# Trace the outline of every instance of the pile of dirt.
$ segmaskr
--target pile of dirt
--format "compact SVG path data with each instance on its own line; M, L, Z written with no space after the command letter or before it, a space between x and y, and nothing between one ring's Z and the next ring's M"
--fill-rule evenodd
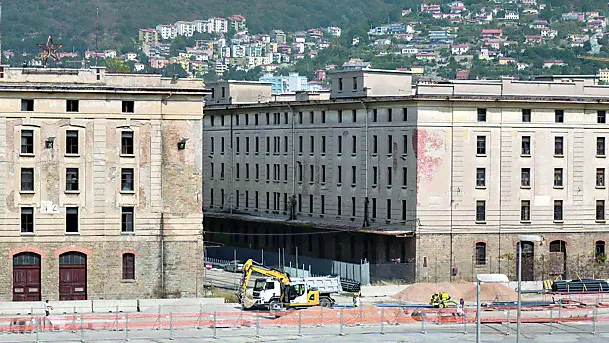
M445 292L449 294L453 300L458 301L461 297L466 301L476 301L476 287L475 283L469 282L443 282L438 284L432 283L420 283L414 284L394 296L397 299L408 302L419 303L428 303L432 295L439 292ZM515 301L517 297L516 291L501 284L481 284L481 300L486 301Z

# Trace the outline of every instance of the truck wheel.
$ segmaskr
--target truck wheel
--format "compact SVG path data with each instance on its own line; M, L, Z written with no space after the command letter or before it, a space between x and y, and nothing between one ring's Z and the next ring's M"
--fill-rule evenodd
M324 297L320 299L320 306L325 307L331 307L331 303L332 304L330 300L329 299Z
M281 310L281 304L276 300L272 300L269 304L269 310L272 311L277 311Z
M439 308L444 308L447 306L443 303L442 302L439 306Z

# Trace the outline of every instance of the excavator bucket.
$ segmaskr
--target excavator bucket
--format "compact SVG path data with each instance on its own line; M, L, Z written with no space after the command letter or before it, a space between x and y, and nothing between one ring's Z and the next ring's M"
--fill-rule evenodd
M246 296L242 298L242 304L245 309L249 309L253 307L256 301Z

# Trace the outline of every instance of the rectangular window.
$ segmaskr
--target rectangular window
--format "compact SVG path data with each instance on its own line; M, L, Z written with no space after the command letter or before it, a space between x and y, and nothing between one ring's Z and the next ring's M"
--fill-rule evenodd
M373 109L373 122L377 122L378 120L378 111L377 109Z
M357 138L356 136L352 136L352 154L356 154L357 150Z
M34 152L33 142L34 138L34 131L32 130L22 130L21 133L21 153L24 154L33 154Z
M310 136L310 153L313 154L315 150L315 147L314 136Z
M352 166L352 186L356 185L356 180L357 176L356 171L356 166Z
M135 255L131 253L126 253L122 255L122 279L125 280L135 280Z
M476 222L485 222L486 216L485 202L484 200L480 200L476 202Z
M298 212L302 212L302 194L298 194Z
M486 136L477 136L477 152L476 150L477 155L486 155Z
M259 180L259 164L256 164L255 167L255 179L256 181Z
M476 265L481 266L487 265L486 264L486 243L482 242L478 242L480 243L476 243L475 247L476 253L475 261Z
M561 200L555 200L554 203L554 221L563 221L563 201Z
M235 137L235 146L236 154L239 154L240 152L240 137Z
M124 192L130 192L134 191L134 169L132 168L122 168L121 171L121 191Z
M34 231L34 208L32 207L24 207L22 208L21 209L21 233L33 233Z
M477 111L477 121L480 122L486 122L487 110L484 108L478 108Z
M408 137L407 135L403 135L403 150L402 154L405 155L407 155L408 151Z
M299 136L298 139L299 137L299 153L302 154L303 152L303 136Z
M343 114L342 110L338 110L337 113L338 118L336 119L338 119L338 123L342 123L343 119L342 121L343 118L342 117Z
M240 177L240 164L238 163L236 163L235 169L236 175L235 174L237 181Z
M219 207L223 208L225 203L225 194L224 189L221 189L221 206Z
M211 115L210 120L211 125L212 127L215 126L215 115Z
M402 200L402 220L405 221L407 216L407 202L406 200Z
M79 232L79 216L78 211L79 213L78 207L66 207L66 233L72 233Z
M338 136L338 154L342 154L342 136Z
M324 183L326 182L326 166L324 165L321 166L321 172L322 170L321 175L322 173L321 178L321 182Z
M326 111L321 111L321 121L322 123L326 123Z
M338 85L339 91L342 91L343 89L343 80L342 78L338 78Z
M371 153L376 154L378 153L378 139L377 135L373 135L373 152Z
M371 183L375 186L377 185L378 181L378 170L377 166L373 166L373 183Z
M486 177L485 168L477 168L476 175L476 187L481 187L481 188L486 186Z
M220 115L221 121L221 126L224 126L225 124L225 117L224 115Z
M266 137L266 153L269 154L270 152L270 137Z
M388 122L392 122L392 109L390 108L388 109L387 110L387 118Z
M313 183L314 181L314 165L310 165L310 183Z
M606 122L606 111L602 110L598 110L600 111L597 111L597 123L601 124L605 124Z
M352 110L352 122L355 123L357 122L357 110Z
M245 179L248 180L249 180L250 176L250 167L249 163L246 163L245 166L245 174L246 172Z
M599 221L605 221L605 200L596 200L596 220Z
M522 200L521 203L521 221L524 222L529 222L530 220L530 200Z
M555 122L558 123L563 123L564 121L564 110L555 110Z
M254 114L255 123L254 123L255 125L259 125L259 114L257 113Z
M214 141L214 137L210 137L210 153L213 154L214 154L214 148L215 146ZM131 137L133 136L131 133ZM124 146L123 144L122 146Z
M554 155L557 156L563 156L564 154L564 138L562 137L555 137L555 145L554 150L555 148Z
M298 165L298 172L299 182L303 182L303 166L300 162Z
M596 155L599 156L605 156L605 137L597 137L596 142Z
M528 123L531 122L531 109L522 109L522 122Z
M21 191L24 192L33 192L34 190L34 169L32 168L21 168Z
M125 113L134 113L134 101L122 101L122 112Z
M122 213L121 228L121 232L134 232L134 207L122 207L121 211Z
M375 219L377 218L377 200L376 198L372 198L372 218Z
M259 209L259 192L257 191L255 191L255 208L258 209Z
M386 202L387 202L386 215L386 219L389 220L391 219L391 210L392 208L391 203L391 199L387 199Z
M77 168L66 168L66 192L77 192L79 189L79 169Z
M521 187L529 188L531 184L530 181L531 174L530 176L530 168L522 168L521 171Z
M339 186L342 182L342 166L338 166L337 169L337 183Z
M392 185L392 167L388 167L387 170L387 185L390 186Z
M235 193L235 208L239 208L239 203L240 197L239 190L236 190Z
M221 87L221 98L225 98L226 96L226 89L225 87Z
M403 121L407 121L408 117L408 113L407 108L403 108L402 111L403 117Z
M351 199L352 204L351 209L352 207L352 217L355 217L356 215L356 199L357 198L353 197Z
M407 167L402 167L403 181L402 186L407 186L408 175L407 171Z
M288 136L284 136L284 153L288 153Z
M337 214L338 216L342 215L342 198L341 196L337 196Z
M321 153L324 154L326 153L326 136L321 136L322 140Z
M554 168L554 187L563 187L563 168Z
M310 117L310 123L313 124L314 124L314 112L312 111L309 113Z
M132 131L122 131L121 134L121 154L126 155L133 155L134 153L134 136ZM213 138L212 136L211 145L211 152L212 154L214 150L213 145Z
M325 214L325 195L321 195L321 214Z
M270 125L270 114L268 111L266 114L266 124L269 125Z
M605 187L605 168L597 168L596 171L596 187Z
M313 195L309 195L309 213L313 213L314 205L313 199Z
M213 208L214 204L214 192L213 188L211 189L210 190L210 207Z
M266 181L268 182L270 179L270 164L266 164Z
M32 99L22 99L21 102L21 111L25 111L29 112L34 111L34 100Z
M387 148L388 146L387 154L389 155L393 154L393 142L392 135L387 135L388 139L387 141L388 143Z
M266 210L269 210L270 208L270 193L268 192L266 192Z
M225 150L225 137L221 137L221 153L224 154Z
M286 164L284 164L284 181L287 181L288 179L288 165Z
M249 113L245 113L244 115L245 119L245 124L246 126L249 125Z
M357 77L354 77L352 78L353 82L353 89L354 91L358 89L358 86Z
M66 100L66 112L79 112L79 100Z
M521 146L521 155L528 156L531 154L531 137L529 136L524 136L522 137Z

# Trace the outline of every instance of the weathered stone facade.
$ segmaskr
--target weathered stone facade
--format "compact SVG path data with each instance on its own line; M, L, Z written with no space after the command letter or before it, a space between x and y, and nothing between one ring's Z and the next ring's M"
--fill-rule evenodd
M198 295L202 286L201 262L203 258L201 197L202 191L201 162L203 96L205 92L201 83L181 80L174 82L156 75L107 75L103 69L77 70L22 70L3 67L0 74L0 215L3 237L0 247L0 268L4 271L0 276L0 300L11 300L13 296L13 256L23 253L34 253L40 257L41 298L58 300L60 284L59 258L63 253L78 252L86 256L86 296L90 299L111 298L160 297L167 295ZM123 257L125 253L135 255L135 278L124 279ZM78 209L77 232L67 232L66 207ZM77 171L77 190L70 190L67 167ZM133 187L124 186L123 170L133 170ZM68 131L76 137L77 152L67 150ZM33 168L33 189L29 189L23 170ZM129 220L123 214L132 209L133 227L128 230ZM67 100L77 100L76 107L68 111ZM133 137L130 143L122 142L124 132ZM24 216L24 209L34 209L32 217ZM30 142L33 150L24 152L23 145ZM33 132L32 141L25 139L24 132ZM124 145L133 145L133 151L125 151ZM33 224L29 226L24 218L33 218Z
M376 233L379 238L370 238L378 252L364 248L362 242L354 242L372 263L391 263L397 257L416 264L417 278L434 280L469 279L477 272L506 272L513 278L518 234L539 234L543 241L527 248L527 263L522 269L537 279L606 273L607 207L609 203L607 151L609 140L609 88L578 77L531 81L499 80L419 84L412 88L399 86L410 81L410 76L392 72L387 87L382 87L382 72L357 71L333 74L332 98L328 100L255 103L224 103L206 107L204 148L205 210L209 217L272 223L297 219L315 228L343 231L348 238L350 233ZM388 235L399 241L407 237L414 239L416 244L407 244L407 254L396 253L394 243L384 239ZM218 225L205 228L211 231L222 230ZM304 252L319 256L314 249Z

